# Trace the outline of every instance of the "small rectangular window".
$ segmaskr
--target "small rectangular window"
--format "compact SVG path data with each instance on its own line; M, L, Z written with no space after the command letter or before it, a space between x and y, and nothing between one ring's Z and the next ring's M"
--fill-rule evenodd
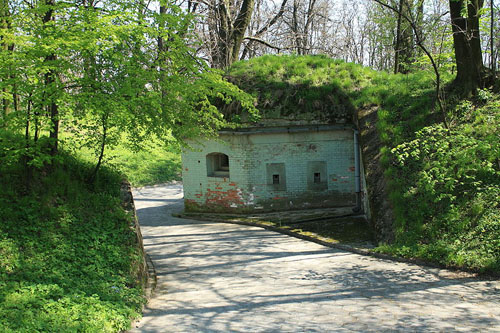
M328 190L328 180L327 165L326 161L307 161L307 172L306 170L307 177L307 186L308 190L315 191L323 191Z
M320 173L314 173L314 183L318 184L321 183L321 177Z
M271 191L286 191L286 172L284 163L266 163L266 178L267 188Z

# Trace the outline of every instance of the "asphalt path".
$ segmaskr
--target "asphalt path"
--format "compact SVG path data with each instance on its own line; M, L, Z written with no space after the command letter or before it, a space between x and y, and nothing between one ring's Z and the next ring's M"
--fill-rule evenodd
M134 198L146 250L155 265L158 279L157 287L143 314L143 318L131 332L397 332L500 332L500 282L476 279L448 271L369 257L331 248L259 228L232 224L207 222L175 218L170 215L183 209L181 184L146 187L134 190Z

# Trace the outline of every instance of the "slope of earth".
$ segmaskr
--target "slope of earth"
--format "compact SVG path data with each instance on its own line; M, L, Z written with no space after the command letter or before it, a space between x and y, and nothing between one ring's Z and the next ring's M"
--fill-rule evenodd
M131 227L131 216L123 209L120 195L121 175L103 168L96 185L88 185L85 180L92 170L91 166L64 152L49 166L33 167L31 177L24 167L22 155L8 154L25 148L24 138L2 132L0 139L0 332L114 332L129 328L131 319L139 316L143 299L141 285L138 280L137 272L140 253L136 235ZM33 159L39 157L33 153Z

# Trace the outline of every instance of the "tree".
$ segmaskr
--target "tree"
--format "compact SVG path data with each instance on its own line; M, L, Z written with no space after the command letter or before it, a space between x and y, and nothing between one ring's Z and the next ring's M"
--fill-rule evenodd
M462 89L464 93L471 93L483 86L483 80L484 72L481 45L479 25L480 11L484 4L484 0L449 0L451 25L453 33L453 42L455 53L457 73L455 84Z
M248 31L250 35L243 38L248 41L245 45L244 49L240 58L240 60L244 60L248 54L250 57L255 56L254 44L259 43L268 47L275 49L280 50L279 47L275 46L264 40L261 37L268 32L269 29L279 21L285 12L286 6L288 0L283 0L281 4L278 12L273 16L261 27L262 22L260 17L255 17L258 15L254 15L254 18L251 22ZM261 4L262 6L262 1L256 1L256 10L257 14L260 14Z
M403 14L415 21L418 30L422 31L421 24L422 26L423 12L423 0L418 0L416 3L412 0L399 0L397 16L397 22L395 46L394 69L394 73L408 73L410 65L415 61L416 53L415 35L411 26L406 19L403 18Z
M415 41L417 46L423 51L430 61L432 65L436 79L436 99L440 109L442 118L442 122L446 129L450 129L449 128L446 115L446 111L443 104L441 94L441 75L439 71L438 65L433 56L426 46L424 45L424 41L422 33L418 27L417 20L411 15L411 11L408 15L388 3L387 3L382 0L374 0L375 2L399 15L406 20L411 27L415 36L416 40Z
M19 91L20 109L10 114L13 121L8 124L8 130L14 132L25 129L26 145L23 152L12 152L13 158L20 155L29 156L26 163L31 167L42 167L56 158L60 140L59 131L71 132L66 137L64 147L74 149L85 146L95 150L97 160L95 169L89 180L94 180L103 161L106 147L126 138L137 148L146 140L154 136L161 138L173 137L181 142L187 138L205 135L215 135L218 128L229 124L212 103L217 98L228 102L234 99L240 100L244 107L254 112L253 99L231 84L223 80L220 72L212 70L200 59L195 56L195 50L188 45L185 39L193 39L193 16L180 8L163 2L161 13L156 11L160 4L154 4L149 8L140 1L85 1L78 3L67 3L46 0L36 3L16 2L17 15L12 17L15 31L0 30L0 39L12 41L17 46L12 52L2 49L0 55L0 90L9 92ZM18 76L12 76L8 68L16 68Z
M226 68L239 59L240 49L247 29L250 23L254 7L254 0L243 0L238 8L229 0L215 0L210 4L209 19L209 28L214 46L211 50L212 63L215 68Z

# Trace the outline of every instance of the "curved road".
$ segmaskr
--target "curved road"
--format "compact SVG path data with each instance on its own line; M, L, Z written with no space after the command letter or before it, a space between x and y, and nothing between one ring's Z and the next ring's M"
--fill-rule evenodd
M254 227L179 219L171 216L172 212L182 210L182 185L162 185L135 190L134 197L146 249L155 264L158 277L158 285L153 297L146 307L143 318L131 332L363 332L400 331L404 332L463 331L500 332L500 281L483 281L459 276L451 272L373 258L329 248L313 243Z

